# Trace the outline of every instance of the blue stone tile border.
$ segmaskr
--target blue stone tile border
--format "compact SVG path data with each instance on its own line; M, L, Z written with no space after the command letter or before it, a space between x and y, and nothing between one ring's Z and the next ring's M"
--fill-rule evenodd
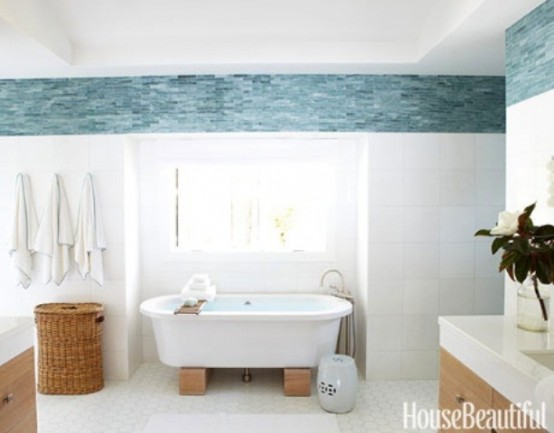
M554 89L554 0L547 0L508 29L506 33L506 98L508 106L545 92Z
M300 131L361 132L468 132L503 133L505 129L505 77L473 76L359 75L193 75L189 76L155 76L53 79L0 80L0 135L100 134L111 133Z

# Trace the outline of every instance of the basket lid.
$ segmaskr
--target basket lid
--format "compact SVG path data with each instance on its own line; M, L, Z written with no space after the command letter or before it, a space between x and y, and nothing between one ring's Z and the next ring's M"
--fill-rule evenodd
M46 303L44 304L40 304L35 307L34 312L42 314L66 314L71 315L78 314L82 314L99 313L103 311L103 305L98 303Z

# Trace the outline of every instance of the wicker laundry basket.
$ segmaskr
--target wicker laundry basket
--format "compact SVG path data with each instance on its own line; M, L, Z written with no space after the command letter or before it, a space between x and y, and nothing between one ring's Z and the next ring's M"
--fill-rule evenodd
M94 303L50 303L37 305L34 310L37 330L38 356L38 392L45 394L84 394L99 391L104 385L102 359L102 323L104 319L102 304Z

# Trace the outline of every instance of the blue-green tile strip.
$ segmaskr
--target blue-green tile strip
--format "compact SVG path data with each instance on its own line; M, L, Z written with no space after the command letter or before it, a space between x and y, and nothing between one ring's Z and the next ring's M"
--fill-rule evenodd
M535 9L508 29L506 33L506 87L507 93L506 97L508 106L545 92L554 89L554 0L548 0Z
M94 134L111 133L276 131L427 132L487 132L496 133L505 131L505 81L503 77L458 76L360 75L197 75L193 76L170 76L11 80L0 80L0 135Z

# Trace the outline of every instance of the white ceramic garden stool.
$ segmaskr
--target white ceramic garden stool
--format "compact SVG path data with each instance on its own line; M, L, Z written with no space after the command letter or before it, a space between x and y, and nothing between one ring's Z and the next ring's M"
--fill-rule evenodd
M356 366L353 358L345 355L325 355L320 361L317 378L318 390L320 404L323 409L329 412L338 413L343 413L351 411L354 407L358 388L358 378Z

